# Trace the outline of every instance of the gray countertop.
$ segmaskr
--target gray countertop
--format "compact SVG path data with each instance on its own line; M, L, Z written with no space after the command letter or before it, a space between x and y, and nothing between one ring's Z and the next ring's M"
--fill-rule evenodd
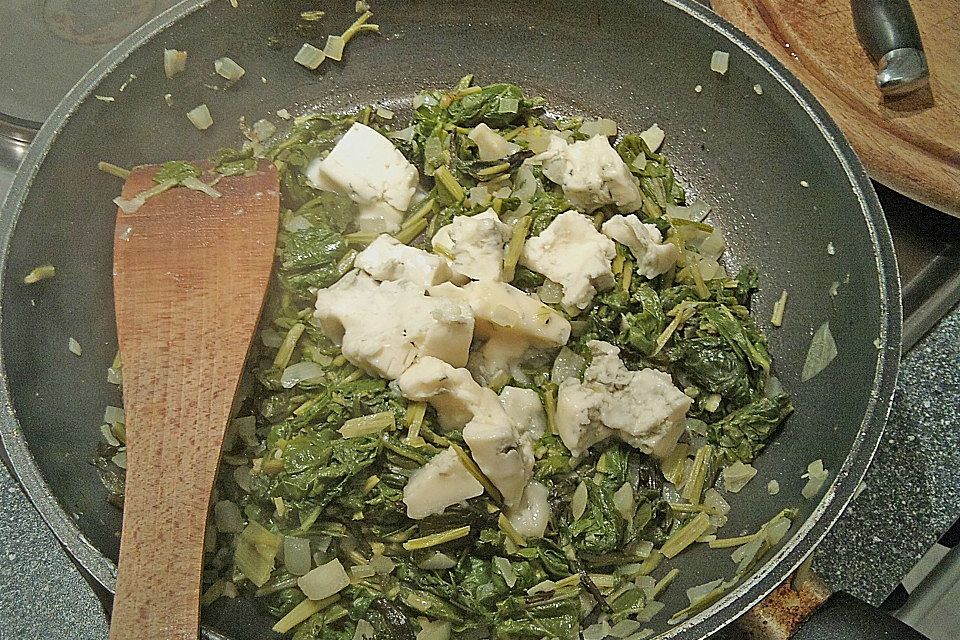
M878 605L893 590L903 576L960 514L960 435L955 417L960 410L960 308L955 309L903 359L898 391L888 428L866 481L867 487L816 553L817 567L828 582ZM0 476L0 640L26 640L54 638L65 640L94 640L106 638L106 626L99 603L5 469Z

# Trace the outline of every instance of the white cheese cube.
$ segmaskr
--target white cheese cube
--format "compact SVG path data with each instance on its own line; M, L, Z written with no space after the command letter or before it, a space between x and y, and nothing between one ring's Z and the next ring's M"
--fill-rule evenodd
M439 229L431 240L432 246L444 255L451 256L450 267L456 273L473 280L501 280L504 255L504 246L510 238L511 232L509 226L501 222L493 208L488 210L473 216L456 216L451 223Z
M582 384L571 377L562 383L558 392L557 423L561 438L576 458L581 455L593 444L612 435L646 453L663 458L671 452L683 431L685 415L693 400L672 384L670 375L654 369L628 370L618 356L619 348L604 342L592 340L589 344L594 358L586 370Z
M549 502L549 491L544 485L536 481L531 481L525 489L520 503L513 508L507 509L506 514L509 521L516 531L522 536L528 539L534 539L543 538L551 513Z
M360 269L379 281L408 281L425 289L431 286L447 281L452 275L446 261L441 257L416 248L405 245L391 236L384 234L378 237L355 257L354 266Z
M587 140L569 143L558 137L551 137L548 149L530 160L542 164L544 175L553 182L560 185L568 199L578 207L590 212L608 204L615 204L621 211L630 212L638 210L642 205L642 196L637 182L620 156L611 146L607 136L597 135Z
M491 405L484 408L492 410L479 413L463 428L463 437L470 449L472 457L480 468L502 494L505 504L510 507L520 504L524 489L532 476L535 461L531 438L520 436L501 406L497 402L495 411Z
M419 179L418 171L389 140L375 130L360 123L354 123L325 158L313 160L306 168L305 175L310 183L316 188L336 192L349 197L361 207L357 223L362 231L392 233L398 230L403 217L415 192Z
M459 288L447 282L430 288L429 293L433 297L462 301L469 304L477 321L477 334L483 337L490 337L501 331L508 331L525 338L534 346L555 347L565 345L570 335L570 322L559 313L543 304L536 298L506 283L491 281L476 281Z
M562 286L563 290L562 303L568 307L587 308L595 293L612 288L615 282L611 267L612 261L616 255L615 245L611 240L596 230L591 220L583 214L571 210L558 215L539 236L528 239L524 245L520 261L522 265L543 275Z
M422 467L412 474L403 491L403 501L407 508L407 516L412 519L421 519L430 515L439 514L447 507L481 495L484 488L467 469L453 448L448 448L432 458Z
M396 387L406 399L429 403L436 409L441 427L448 429L462 428L489 404L499 405L496 395L492 390L480 386L466 369L456 368L445 362L431 357L424 357L410 367L396 380Z
M474 320L469 306L462 303L425 296L422 287L406 282L377 282L365 273L354 269L331 287L318 291L315 317L325 334L341 346L342 353L347 360L368 373L392 380L396 379L419 357L433 356L456 366L465 366L469 353L469 346L473 336Z
M501 329L493 332L479 348L474 348L468 360L467 367L478 382L488 385L501 374L507 374L516 377L521 373L516 369L532 344L528 337L518 333Z
M479 159L484 162L488 162L504 158L514 153L520 149L519 146L506 140L497 132L484 123L480 123L468 134L468 138L477 144Z
M535 390L509 386L505 386L499 394L499 400L515 428L521 433L530 433L534 439L539 439L544 433L546 429L546 415L539 395Z
M602 224L602 233L628 247L635 258L638 271L650 280L668 271L674 267L679 257L679 251L676 245L664 242L659 230L654 224L643 224L636 215L623 216L615 215Z

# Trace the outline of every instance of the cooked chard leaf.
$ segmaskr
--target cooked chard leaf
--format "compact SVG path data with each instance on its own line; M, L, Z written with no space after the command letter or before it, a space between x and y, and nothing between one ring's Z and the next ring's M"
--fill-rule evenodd
M761 398L733 412L717 422L708 426L707 439L729 463L737 461L748 463L755 459L780 425L793 410L793 406L789 396L784 394L774 398Z

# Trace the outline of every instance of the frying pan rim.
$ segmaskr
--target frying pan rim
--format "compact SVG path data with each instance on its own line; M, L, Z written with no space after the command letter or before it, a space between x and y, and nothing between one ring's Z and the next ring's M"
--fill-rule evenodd
M808 90L780 62L732 24L692 0L661 0L721 35L755 61L788 92L810 118L839 161L858 202L872 245L879 276L879 299L881 315L878 358L874 376L874 388L857 435L844 462L821 501L797 532L753 575L713 605L658 637L706 637L738 618L784 581L813 551L849 504L877 449L891 407L897 376L901 344L902 319L900 282L892 240L876 194L861 163L831 117ZM0 299L6 279L8 248L20 213L35 176L57 138L74 113L113 70L146 43L172 25L216 0L186 0L147 22L106 54L65 96L42 127L21 164L0 211ZM116 577L116 566L88 542L47 485L23 436L12 407L3 358L3 346L0 342L0 442L10 462L11 470L50 529L88 578L112 593ZM4 319L0 309L0 328Z

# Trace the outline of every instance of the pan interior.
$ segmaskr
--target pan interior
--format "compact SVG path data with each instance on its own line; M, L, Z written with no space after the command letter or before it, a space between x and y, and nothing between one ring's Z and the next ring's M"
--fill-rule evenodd
M860 443L861 424L877 396L878 347L886 306L872 227L864 222L864 205L831 142L788 89L748 53L677 6L659 2L555 1L404 2L381 0L374 7L384 35L357 37L341 63L327 64L315 75L291 61L302 40L293 33L299 11L315 7L307 2L211 3L163 30L126 58L91 91L116 101L85 100L72 114L44 159L20 208L7 252L2 291L2 350L11 406L44 483L90 545L114 561L118 551L119 512L108 503L92 463L105 405L119 403L118 391L105 378L116 349L111 286L112 234L118 181L96 170L98 159L125 166L177 158L202 158L238 141L237 119L275 118L275 111L342 110L373 102L405 103L423 87L445 87L472 71L480 82L511 81L545 97L554 111L615 118L623 130L640 130L656 122L668 132L665 152L697 196L714 206L713 218L729 241L729 269L749 264L761 270L761 288L752 310L764 326L782 290L791 295L784 327L767 331L778 377L793 394L797 411L756 464L760 475L730 502L735 507L723 536L750 532L786 506L800 508L800 523L815 513L820 499L804 500L800 494L807 463L820 457L835 478L854 448L871 452L875 443ZM732 574L735 568L728 553L699 547L671 563L682 571L665 598L668 612L686 606L685 588ZM246 602L222 600L206 614L207 624L229 638L262 637L272 623ZM828 319L840 354L820 376L801 384L798 377L813 329ZM246 77L228 89L213 72L213 60L226 54L246 68ZM188 71L166 80L161 67L164 47L189 51ZM328 12L324 34L339 32L354 19L353 3L341 2ZM184 113L201 103L208 104L216 124L202 134L192 127ZM25 286L21 280L34 266L55 263L58 276L39 285ZM730 52L730 69L724 76L709 70L713 50ZM71 336L84 347L79 359L66 348ZM767 495L767 480L780 482L779 495ZM285 46L276 51L267 44L278 34ZM93 572L112 587L112 576ZM136 75L121 94L119 86Z

